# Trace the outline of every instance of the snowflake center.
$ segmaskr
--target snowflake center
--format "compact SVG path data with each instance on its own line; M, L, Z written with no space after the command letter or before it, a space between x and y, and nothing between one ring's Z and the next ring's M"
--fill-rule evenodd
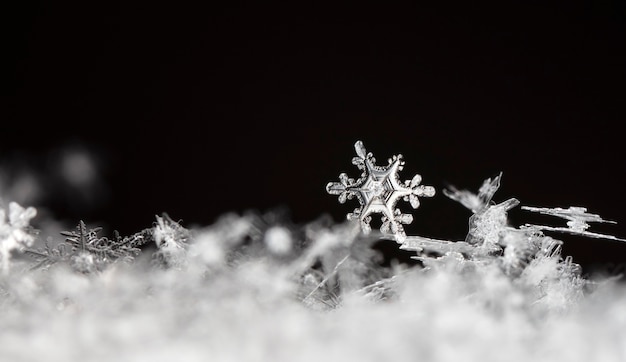
M374 197L380 197L383 193L385 190L385 189L382 182L377 181L373 181L371 185L371 190L372 192Z

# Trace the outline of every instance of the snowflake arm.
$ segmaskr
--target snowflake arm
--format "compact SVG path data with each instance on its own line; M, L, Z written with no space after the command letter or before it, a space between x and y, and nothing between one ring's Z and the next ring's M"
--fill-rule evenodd
M51 246L48 240L44 243L44 248L35 249L31 248L24 249L24 254L35 261L29 270L42 269L46 269L55 264L60 262L69 261L70 255L67 251L66 244L62 243L56 246Z

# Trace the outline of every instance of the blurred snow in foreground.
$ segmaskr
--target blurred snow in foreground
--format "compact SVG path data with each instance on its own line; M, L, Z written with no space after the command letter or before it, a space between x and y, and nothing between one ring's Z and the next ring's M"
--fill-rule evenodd
M135 256L104 261L97 269L77 269L69 262L71 254L94 250L93 259L101 257L96 250L116 246L88 231L67 232L67 258L35 268L33 260L17 252L9 273L0 280L0 350L3 361L290 361L530 361L624 361L626 354L626 289L616 280L590 281L582 278L571 261L560 256L558 248L531 260L519 273L510 274L501 256L474 262L453 253L442 254L419 266L381 266L371 246L377 235L363 236L355 223L335 225L324 218L301 227L273 221L256 214L226 215L212 226L187 230L164 214L143 235L154 240Z
M404 200L417 209L420 197L433 197L434 187L421 185L421 175L400 184L394 172L401 169L402 157L391 158L387 169L375 166L375 159L357 142L353 162L364 173L356 180L340 175L340 182L329 183L326 190L343 202L355 197L361 205L340 225L324 217L304 225L295 225L273 213L224 214L215 224L189 229L166 214L156 215L153 224L132 235L101 235L102 228L89 226L80 220L73 230L61 230L51 216L25 204L24 188L0 186L0 327L0 361L80 361L260 361L284 362L317 361L482 361L568 361L626 362L626 290L619 275L587 279L574 259L560 254L563 242L551 236L553 232L567 232L595 238L623 239L589 231L589 222L609 222L581 207L525 209L568 218L568 228L526 224L518 229L510 225L507 212L521 203L513 198L497 204L491 201L500 184L500 175L486 180L476 193L452 187L442 193L472 211L465 241L442 240L406 235L402 225L411 223L412 217L397 210L394 202ZM89 159L78 153L71 153L59 164L67 183L89 191L94 175ZM385 241L414 254L415 264L384 263L374 244ZM370 228L371 214L383 214L380 233Z

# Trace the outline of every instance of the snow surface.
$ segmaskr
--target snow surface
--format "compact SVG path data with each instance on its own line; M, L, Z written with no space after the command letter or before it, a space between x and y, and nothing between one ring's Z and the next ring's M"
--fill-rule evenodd
M626 353L626 290L618 279L592 281L581 278L571 262L554 251L552 255L533 259L518 276L509 275L499 263L473 262L452 253L434 258L423 266L381 266L370 246L374 237L364 237L352 223L337 225L319 220L303 227L263 224L260 215L226 215L212 226L191 230L184 263L167 266L153 262L158 249L145 249L136 259L113 262L99 272L82 273L61 262L31 271L31 260L16 254L9 274L0 281L0 350L3 361L379 361L625 361ZM159 237L174 240L177 234L167 231L168 224L159 217L154 227Z
M225 214L212 225L188 228L166 215L157 215L152 226L128 236L106 236L82 223L70 232L49 216L14 202L0 205L0 323L0 361L16 362L121 361L270 361L274 362L325 361L486 361L626 362L626 289L620 274L586 279L574 259L560 254L562 241L543 234L541 227L517 228L509 226L507 211L520 203L514 198L496 205L490 200L500 184L500 176L486 180L477 193L451 188L443 193L472 211L466 240L454 241L402 235L400 224L409 222L392 210L395 223L390 235L362 229L369 219L354 218L338 224L324 217L299 226L270 213ZM347 177L330 190L345 202L353 192L363 208L405 185L417 196L431 195L418 189L421 176L403 185L390 183L385 191L362 195L364 188L353 189ZM383 241L415 254L416 264L384 263L374 244ZM19 188L0 184L0 196L5 200L29 200ZM374 159L361 147L356 147L359 162ZM71 159L69 165L82 164L83 159ZM35 216L39 230L29 225Z

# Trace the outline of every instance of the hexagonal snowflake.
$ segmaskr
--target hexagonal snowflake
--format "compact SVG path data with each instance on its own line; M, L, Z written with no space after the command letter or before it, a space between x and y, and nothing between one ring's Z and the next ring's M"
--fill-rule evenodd
M407 180L403 183L398 180L398 172L402 170L404 163L402 154L396 155L389 159L387 166L378 166L372 152L368 153L360 140L355 143L356 156L352 161L362 172L361 177L355 180L343 173L339 174L339 182L329 182L326 187L326 191L332 195L338 195L340 204L356 197L361 205L352 212L347 215L348 220L360 219L361 229L367 235L371 230L371 214L377 213L381 214L382 224L380 230L384 234L392 233L398 242L402 242L406 237L402 224L410 224L413 219L412 214L404 214L395 206L400 199L409 202L414 209L418 208L420 204L419 197L431 197L435 195L435 189L431 186L419 185L422 179L420 175L416 174L411 181Z

